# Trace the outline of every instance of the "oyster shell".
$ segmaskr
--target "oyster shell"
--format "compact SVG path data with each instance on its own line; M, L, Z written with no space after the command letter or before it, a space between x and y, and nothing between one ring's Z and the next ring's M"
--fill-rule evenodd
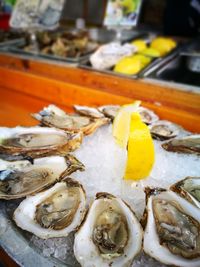
M147 219L147 223L144 234L144 243L143 245L145 253L165 264L185 267L189 266L194 267L200 266L200 214L199 209L175 193L171 191L160 190L156 189L148 192L147 213L148 211Z
M109 123L109 119L104 117L102 118L95 118L84 116L69 114L65 113L64 111L53 105L49 105L49 106L45 108L37 114L33 114L33 117L41 122L42 124L43 125L51 127L55 127L66 131L75 133L78 132L82 131L85 135L88 135L92 133L98 128L103 125Z
M35 159L32 164L28 161L7 162L0 159L0 199L5 199L7 200L21 198L38 192L48 187L56 182L61 180L65 175L68 175L78 170L83 171L84 169L84 165L78 161L73 155L68 155L64 157L56 156L47 157L43 158Z
M171 140L170 141L163 144L162 145L162 146L165 150L180 153L193 154L200 155L200 135L192 135L184 137L180 138L176 138Z
M176 183L170 187L170 189L186 199L190 202L197 206L199 209L200 207L200 177L186 177L186 178Z
M150 124L157 122L159 118L153 111L147 108L141 107L139 107L138 110L139 113L143 122L149 125Z
M58 154L59 155L66 155L67 152L72 151L78 148L82 141L82 133L80 132L76 134L68 133L54 128L36 127L25 128L21 127L12 128L8 128L0 127L0 158L7 160L16 160L27 157L34 158Z
M98 109L86 106L74 105L74 108L76 112L82 115L83 115L95 118L103 118L105 117Z
M181 127L175 124L165 120L160 120L154 123L149 126L150 127L150 131L153 138L161 141L173 138L175 138L180 132Z
M143 232L141 226L136 217L128 205L121 200L121 199L107 193L98 193L93 203L90 208L86 219L75 236L74 249L74 253L76 258L81 265L82 266L108 266L118 267L125 266L130 266L135 256L140 252Z
M98 107L98 110L101 112L107 117L113 120L115 117L120 107L119 105L106 105Z
M81 184L74 180L70 178L66 178L61 182L57 183L51 188L45 191L39 193L33 196L29 197L22 201L18 207L15 211L13 216L14 220L19 227L34 234L39 237L45 239L55 237L60 237L67 236L71 232L76 230L81 223L84 218L86 210L86 201L85 192Z

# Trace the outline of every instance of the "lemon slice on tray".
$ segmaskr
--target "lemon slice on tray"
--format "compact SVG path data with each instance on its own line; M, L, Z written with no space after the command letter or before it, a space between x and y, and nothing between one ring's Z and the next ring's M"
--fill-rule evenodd
M137 110L141 101L137 101L132 104L123 106L118 112L114 120L113 125L113 135L118 145L123 148L127 148L128 152L125 172L124 179L129 180L137 180L142 179L148 176L153 166L155 158L154 146L152 138L149 129L146 124L142 122L141 118Z

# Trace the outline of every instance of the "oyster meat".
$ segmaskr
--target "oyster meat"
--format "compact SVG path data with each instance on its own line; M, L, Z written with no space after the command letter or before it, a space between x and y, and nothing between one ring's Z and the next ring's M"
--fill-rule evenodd
M147 213L147 222L144 234L144 243L143 245L145 253L165 264L170 265L186 267L188 266L195 267L200 266L200 214L199 209L172 191L154 189L148 192Z
M153 123L149 126L151 134L153 138L161 141L169 139L174 138L179 135L181 127L175 124L165 120L160 120L154 123Z
M192 135L184 137L180 138L176 138L171 140L170 141L163 144L162 145L162 146L165 150L180 153L193 154L200 155L200 135Z
M83 164L78 161L74 156L70 155L66 155L65 157L55 156L48 157L35 159L32 164L28 161L24 161L8 162L0 159L0 199L5 199L7 200L21 198L38 192L50 186L56 182L62 180L65 176L70 174L78 170L82 171L84 168Z
M138 110L139 113L143 122L149 125L150 124L157 122L159 118L158 117L153 111L147 108L141 107L139 107Z
M186 199L190 202L197 206L199 209L200 207L200 177L186 177L186 178L176 183L170 187L170 189Z
M25 157L35 158L52 155L66 155L66 152L73 151L79 147L82 141L82 137L83 137L81 132L74 134L65 132L54 128L38 127L22 128L24 127L8 128L0 127L0 158L7 160L17 160L21 158L27 158Z
M89 210L87 217L83 224L75 235L74 250L75 257L82 266L101 266L103 267L130 266L134 258L141 250L143 232L141 226L136 217L128 205L121 200L121 199L107 193L98 193L94 201Z
M83 116L75 114L68 114L66 113L62 110L54 105L49 105L49 106L45 108L37 114L33 114L33 117L40 121L43 125L51 127L55 127L66 131L75 133L80 131L84 133L86 135L88 135L92 133L98 128L103 125L109 123L109 119L104 117L100 118L95 118L88 116Z
M84 218L86 210L86 201L85 192L81 184L74 180L70 178L65 178L64 180L56 184L51 188L45 191L39 193L33 196L28 197L24 200L23 200L15 211L13 216L14 220L18 226L22 229L30 232L43 239L55 237L60 237L67 236L71 232L76 230L81 223Z

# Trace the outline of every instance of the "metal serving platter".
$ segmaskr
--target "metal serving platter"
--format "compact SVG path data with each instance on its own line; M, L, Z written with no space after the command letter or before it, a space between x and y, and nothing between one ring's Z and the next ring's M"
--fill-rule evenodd
M47 267L80 267L80 266L74 257L73 254L67 258L61 259L56 255L51 256L47 255L44 255L45 248L40 249L39 247L35 245L36 242L40 242L39 239L27 232L21 230L17 227L12 219L13 213L17 206L19 205L20 201L2 201L1 199L0 204L0 245L8 254L14 260L21 266L28 267L34 267L38 266ZM66 238L57 238L57 244L58 250L62 249L62 244L65 242L71 242L70 245L73 241L73 235ZM51 245L52 239L48 239L49 241L44 242L43 246L46 246L46 252L49 249L48 244ZM41 253L43 249L43 254Z
M149 73L150 69L152 71L165 62L177 55L180 48L179 43L176 48L171 51L170 53L163 57L153 59L148 65L135 75L129 75L117 73L112 70L114 69L100 70L93 67L92 66L89 60L89 59L81 63L79 66L80 67L88 70L100 72L106 74L123 77L127 78L131 78L135 79L142 78L146 76L146 73ZM136 36L128 41L132 41L137 38L141 38L149 42L154 38L155 38L155 34L143 34Z

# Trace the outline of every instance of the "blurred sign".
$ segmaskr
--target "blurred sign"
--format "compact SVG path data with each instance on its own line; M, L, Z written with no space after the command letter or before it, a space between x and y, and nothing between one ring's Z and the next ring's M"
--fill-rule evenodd
M136 26L138 21L139 16L142 3L142 0L108 0L108 1L105 18L104 21L104 25L109 26Z
M10 26L14 28L26 29L55 29L58 25L62 12L65 2L65 0L17 0L16 4L13 11L10 22Z

